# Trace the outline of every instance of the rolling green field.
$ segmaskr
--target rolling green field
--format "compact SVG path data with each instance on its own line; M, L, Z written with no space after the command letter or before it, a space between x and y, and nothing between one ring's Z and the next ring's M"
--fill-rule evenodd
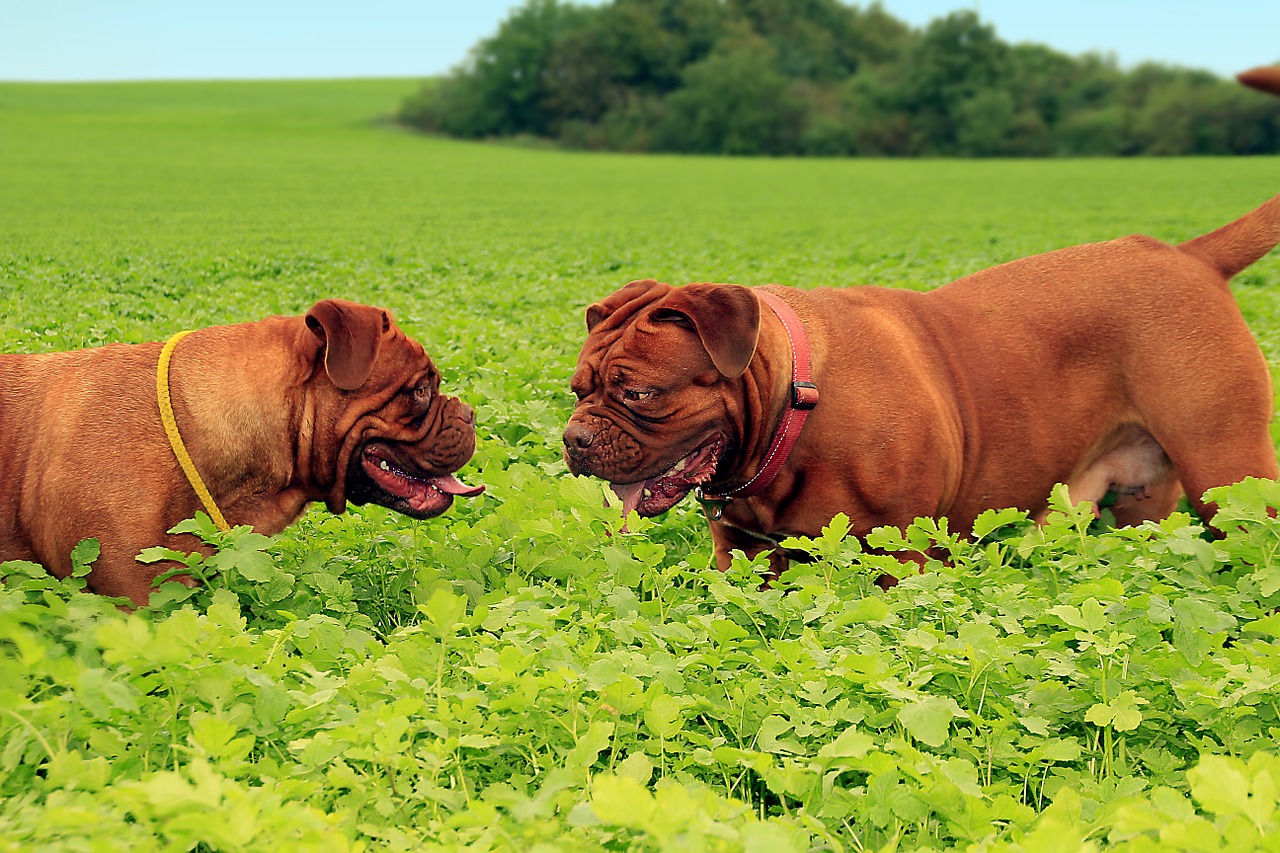
M926 288L1023 255L1137 232L1176 242L1217 228L1280 191L1280 158L1002 161L767 160L610 155L447 141L404 132L386 119L416 80L64 85L0 84L0 352L29 352L161 339L182 328L304 312L316 299L337 295L388 307L478 413L479 450L463 477L488 484L486 495L422 523L371 507L332 517L318 508L273 542L243 531L221 536L203 590L159 592L152 608L130 615L24 564L5 564L0 599L0 849L888 850L1275 849L1280 837L1280 561L1273 486L1245 483L1219 501L1240 529L1212 544L1185 515L1140 530L1086 532L1093 514L1064 506L1042 530L1000 513L975 545L925 524L872 543L890 551L942 546L952 559L882 595L870 585L882 562L833 529L809 547L822 558L761 592L751 564L715 573L704 525L691 505L622 533L598 483L568 478L558 451L585 306L631 279ZM1280 252L1238 277L1234 291L1270 362L1280 366Z

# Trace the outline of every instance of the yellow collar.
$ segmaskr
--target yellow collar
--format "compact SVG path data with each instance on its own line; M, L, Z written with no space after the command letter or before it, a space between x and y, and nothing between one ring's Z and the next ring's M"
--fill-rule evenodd
M197 471L193 462L186 449L178 430L172 406L169 387L169 363L177 343L191 331L187 330L176 333L165 343L158 362L156 379L157 399L164 428L174 453L183 471L207 512L219 530L229 531L230 527L219 510L211 494Z

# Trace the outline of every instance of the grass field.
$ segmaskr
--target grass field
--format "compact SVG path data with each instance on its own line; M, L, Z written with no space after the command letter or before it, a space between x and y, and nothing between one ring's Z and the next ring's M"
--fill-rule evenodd
M56 849L839 849L1259 849L1279 837L1280 731L1279 538L1256 487L1222 503L1244 520L1240 533L1210 545L1185 516L1146 530L1081 536L1089 518L1066 510L1042 531L1003 525L977 546L934 533L954 558L884 595L869 591L877 564L838 532L813 545L824 559L764 593L745 564L724 577L708 569L710 543L691 506L622 536L595 483L566 478L558 449L585 305L633 278L926 288L1021 255L1138 232L1176 242L1218 227L1280 191L1280 158L1008 161L773 160L626 156L454 142L402 132L386 119L414 80L66 85L0 84L0 352L27 352L163 338L182 328L303 312L319 297L340 296L387 306L442 367L446 388L476 405L481 443L466 476L488 483L489 493L441 518L419 523L375 509L331 517L316 509L274 543L234 534L207 569L222 576L194 596L131 615L12 564L0 604L0 849ZM1270 361L1280 366L1280 253L1239 277L1234 290Z

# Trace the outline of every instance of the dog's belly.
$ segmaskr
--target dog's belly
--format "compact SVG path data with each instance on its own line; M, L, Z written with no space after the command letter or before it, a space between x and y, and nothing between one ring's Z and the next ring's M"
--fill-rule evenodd
M1136 424L1123 424L1100 442L1066 481L1069 498L1073 503L1086 502L1098 503L1110 492L1117 497L1112 511L1123 524L1133 524L1149 519L1163 518L1173 511L1182 492L1173 464L1164 449L1146 429Z

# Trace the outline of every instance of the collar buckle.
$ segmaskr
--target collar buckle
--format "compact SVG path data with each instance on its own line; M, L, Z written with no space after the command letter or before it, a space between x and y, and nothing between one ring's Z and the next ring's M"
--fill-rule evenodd
M806 411L815 409L820 399L818 387L814 383L805 381L792 381L791 386L791 408Z

